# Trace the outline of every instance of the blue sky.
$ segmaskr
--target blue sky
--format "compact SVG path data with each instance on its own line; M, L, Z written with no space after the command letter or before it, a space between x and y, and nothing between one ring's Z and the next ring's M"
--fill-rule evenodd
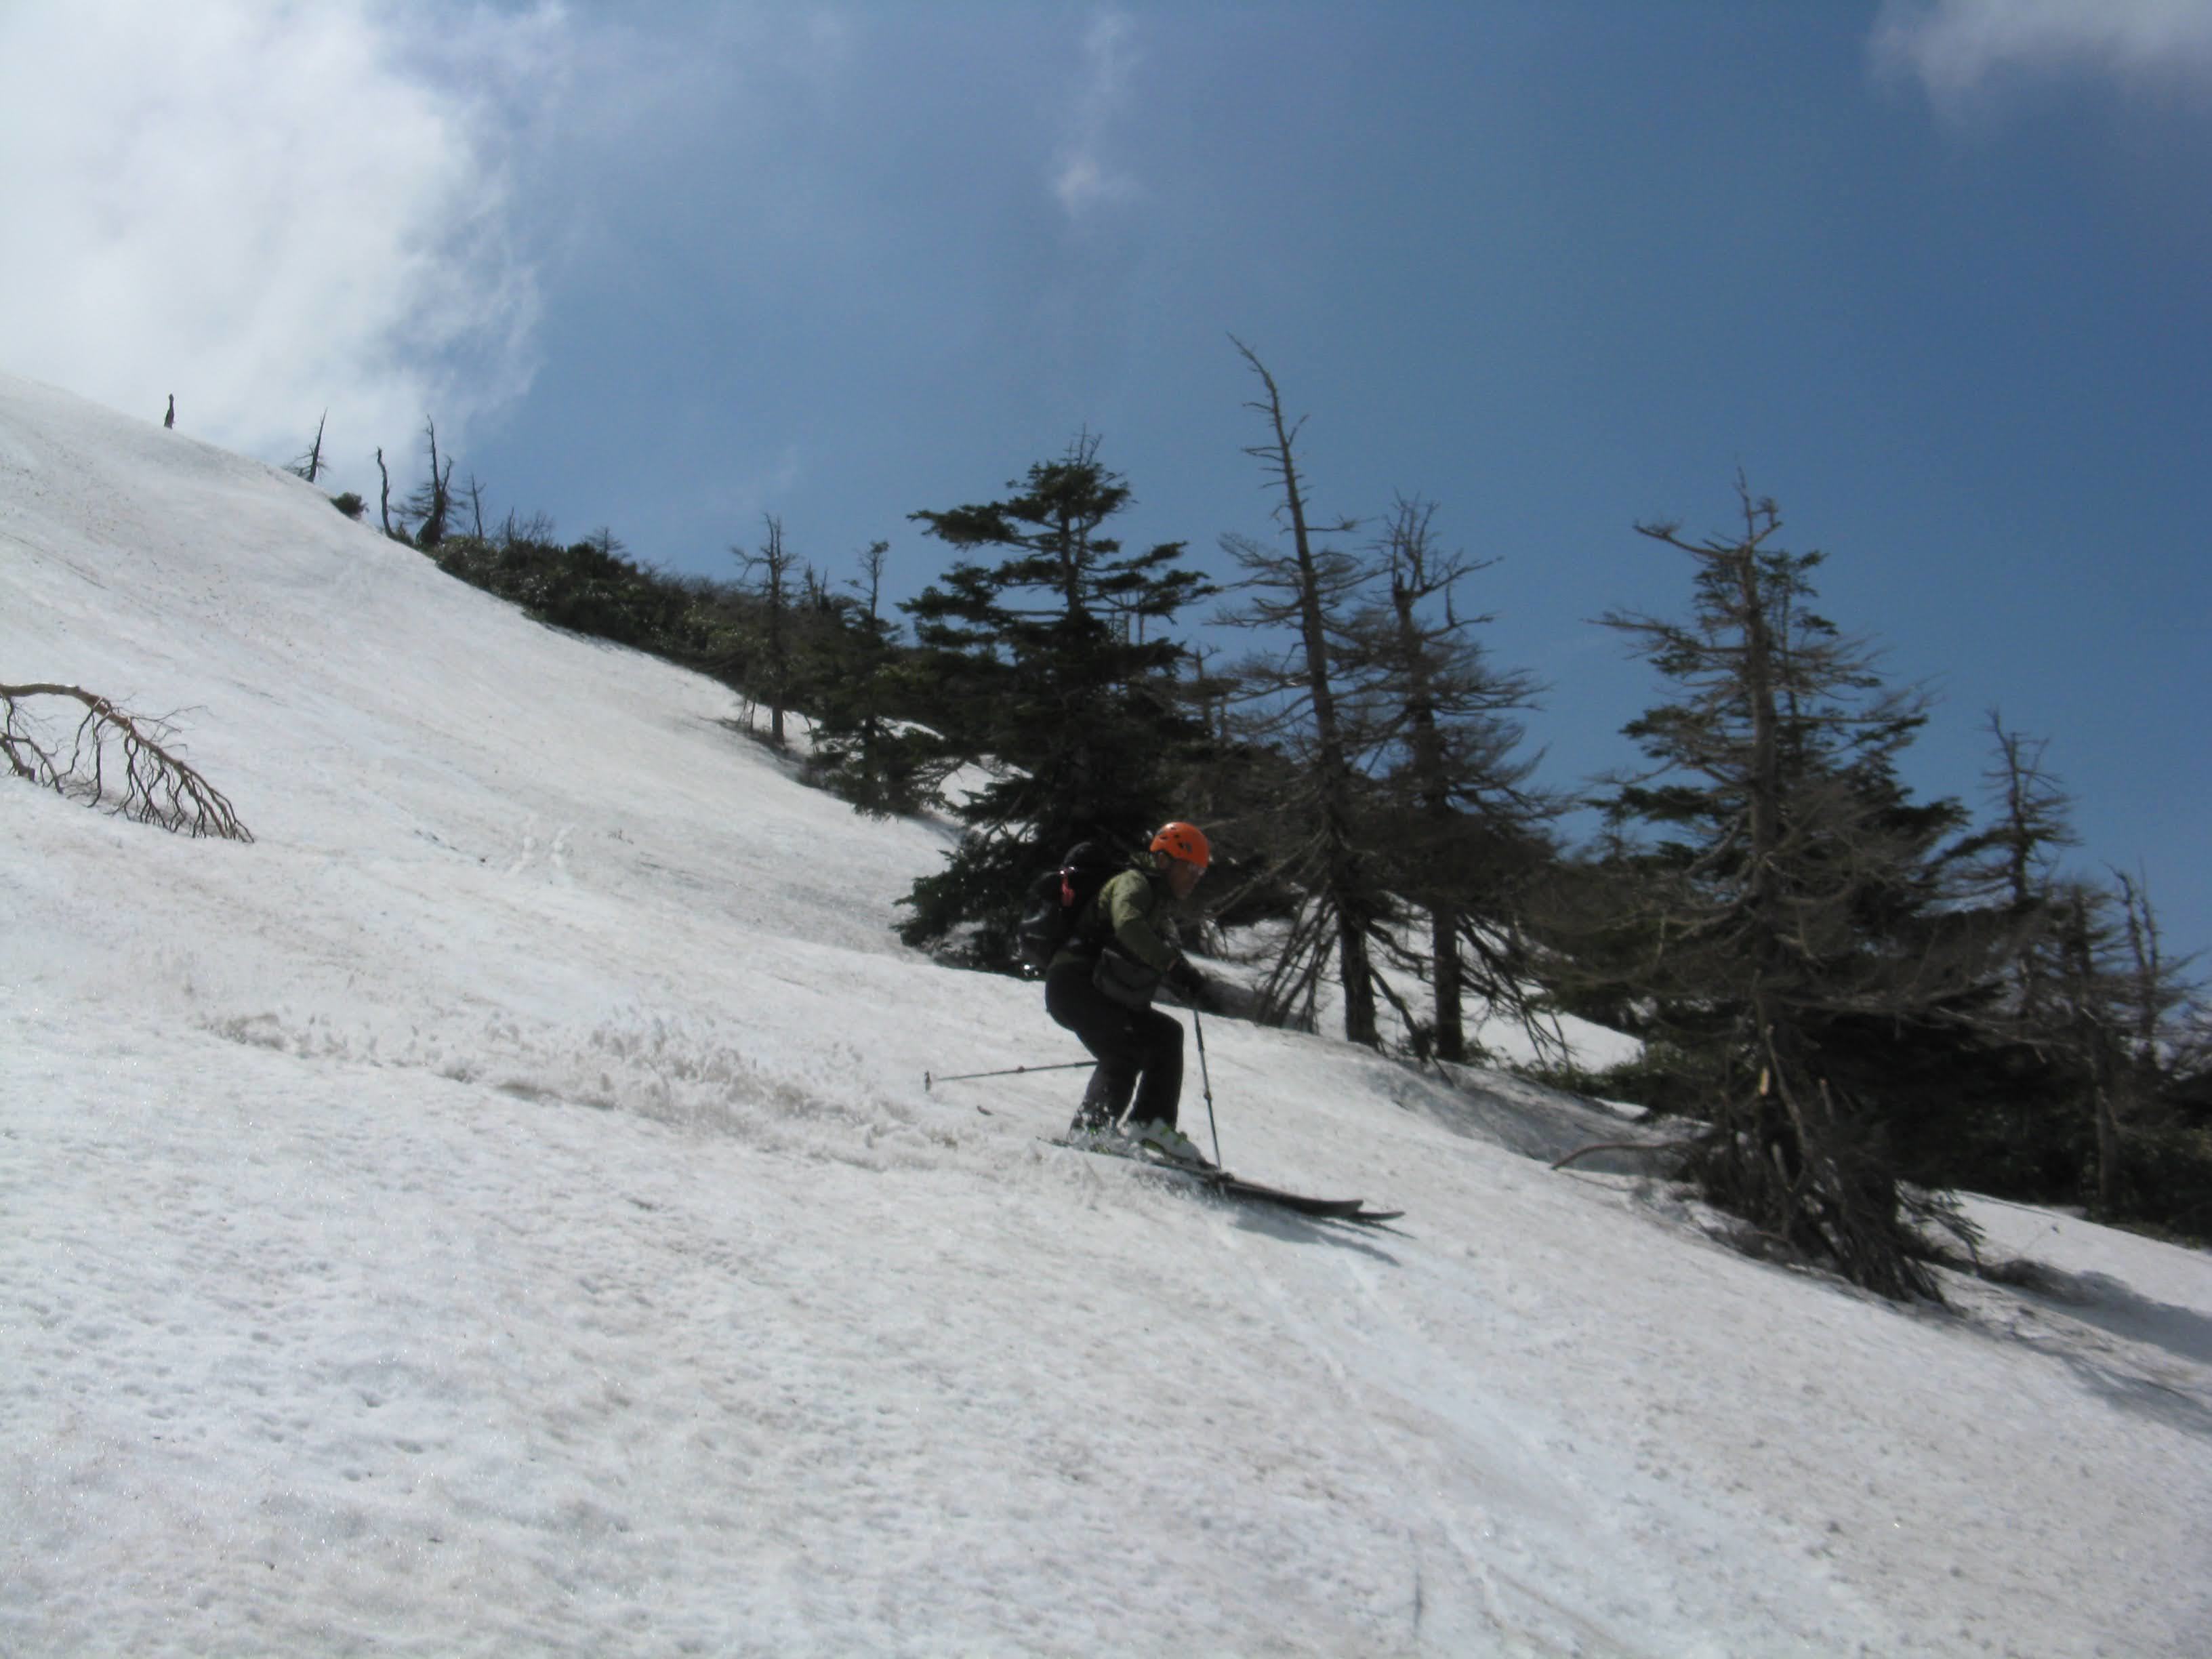
M327 406L342 483L374 489L373 448L412 458L425 411L498 510L546 511L571 535L605 524L649 562L726 575L773 512L795 552L842 577L869 540L890 538L894 591L911 593L942 566L907 514L983 498L1087 428L1136 489L1129 540L1184 539L1216 569L1219 535L1269 530L1236 333L1268 362L1296 412L1317 506L1371 519L1401 490L1434 499L1445 537L1497 565L1477 580L1494 652L1551 686L1530 732L1562 787L1632 757L1617 732L1657 691L1593 617L1610 607L1680 611L1688 572L1632 530L1638 519L1725 529L1737 470L1782 505L1792 546L1826 550L1825 608L1942 699L1909 769L1923 793L1977 792L1989 708L2036 737L2077 798L2082 863L2144 872L2176 951L2212 945L2209 629L2212 609L2212 3L2199 0L1263 5L449 6L345 0L306 8L91 0L0 14L0 223L52 257L0 263L0 365L153 416L173 391L185 430L286 459Z

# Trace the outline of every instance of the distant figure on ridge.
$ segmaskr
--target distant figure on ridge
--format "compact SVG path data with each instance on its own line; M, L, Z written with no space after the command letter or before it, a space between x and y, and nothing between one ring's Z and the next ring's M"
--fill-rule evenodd
M1205 994L1206 981L1176 945L1175 929L1163 908L1188 900L1210 863L1210 846L1204 834L1189 823L1171 822L1157 832L1146 853L1106 882L1077 918L1073 933L1048 964L1045 977L1047 1012L1056 1023L1073 1032L1097 1061L1070 1130L1070 1139L1091 1140L1126 1135L1138 1147L1190 1165L1211 1167L1196 1146L1176 1128L1182 1085L1183 1028L1150 1002L1163 981L1194 1009Z
M173 429L174 425L174 398L173 392L167 397L167 406L163 423L166 429Z

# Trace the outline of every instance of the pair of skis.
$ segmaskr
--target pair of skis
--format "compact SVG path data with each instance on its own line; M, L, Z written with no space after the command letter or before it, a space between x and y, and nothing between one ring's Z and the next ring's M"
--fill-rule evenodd
M1324 1199L1297 1194L1241 1179L1224 1170L1200 1166L1126 1147L1054 1138L1050 1144L1076 1151L1115 1158L1186 1179L1231 1200L1268 1204L1316 1218L1375 1224L1398 1219L1403 1212L1370 1210L1361 1199Z

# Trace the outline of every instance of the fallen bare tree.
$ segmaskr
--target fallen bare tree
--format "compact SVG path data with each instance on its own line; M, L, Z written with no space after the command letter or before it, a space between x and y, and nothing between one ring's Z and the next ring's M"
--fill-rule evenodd
M0 685L0 750L14 775L87 805L195 837L211 836L250 842L253 839L225 796L173 751L174 729L163 719L136 715L80 687L56 684ZM49 725L26 704L37 698L59 698L82 705L73 729L58 740L48 738Z
M1587 1156L1607 1152L1632 1152L1662 1156L1679 1155L1688 1149L1689 1142L1676 1140L1610 1140L1589 1143L1578 1147L1553 1161L1548 1168L1556 1172Z

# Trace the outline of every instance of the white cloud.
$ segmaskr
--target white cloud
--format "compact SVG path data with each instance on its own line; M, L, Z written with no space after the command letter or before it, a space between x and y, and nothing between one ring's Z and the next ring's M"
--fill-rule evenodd
M483 10L433 16L407 0L319 0L310 6L239 0L75 0L68 6L0 8L0 216L9 247L0 264L0 365L151 418L174 392L181 429L276 459L298 452L327 406L330 444L353 473L377 444L410 452L427 412L456 439L470 417L526 386L537 303L532 270L511 242L501 143L492 106L500 88L555 68L563 23L557 10L503 16ZM417 66L416 52L441 55L437 70Z
M1131 20L1124 14L1107 10L1095 16L1084 40L1084 75L1070 106L1070 134L1054 160L1052 178L1053 192L1071 218L1081 218L1097 208L1133 199L1139 191L1133 179L1113 167L1106 157L1109 136L1125 100L1129 76L1135 61Z
M1938 106L1956 113L2005 82L2027 76L2100 76L2136 86L2161 86L2212 94L2212 0L1886 0L1873 32L1872 51L1878 67L1917 78Z

